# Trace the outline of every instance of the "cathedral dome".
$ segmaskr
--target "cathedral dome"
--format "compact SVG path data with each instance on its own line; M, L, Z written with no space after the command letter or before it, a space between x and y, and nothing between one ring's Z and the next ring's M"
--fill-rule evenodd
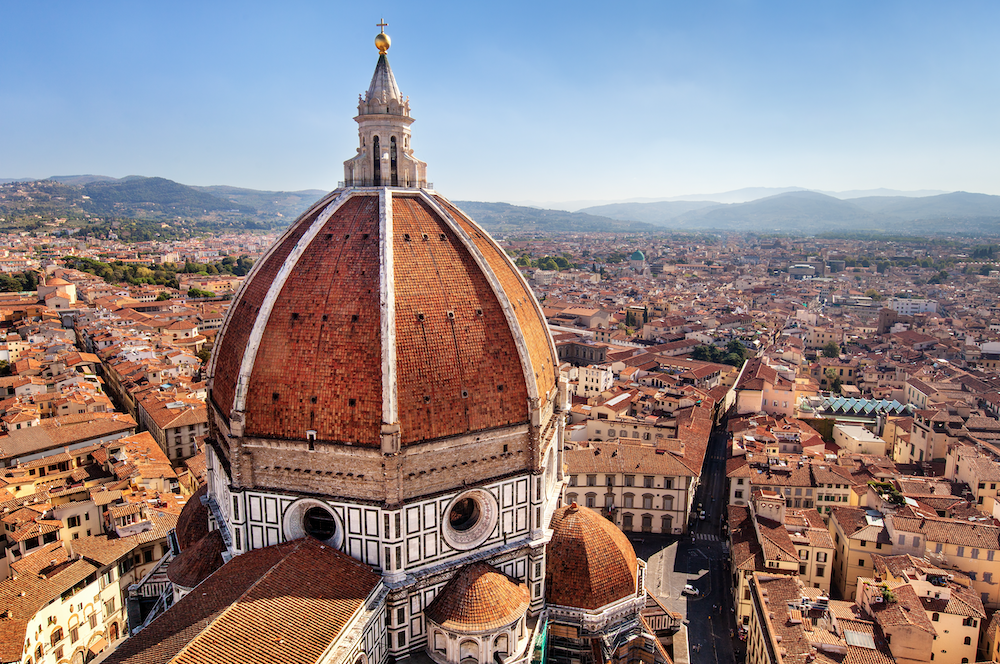
M523 617L529 605L530 598L527 586L515 582L492 566L481 562L468 565L452 578L426 609L425 614L429 620L450 631L466 633L479 633L504 627Z
M208 487L204 485L191 495L188 499L178 518L175 531L180 550L183 551L195 544L209 533L208 523L209 517L209 510L202 502L202 498L207 495Z
M175 558L170 562L167 571L167 576L171 582L183 588L188 589L195 587L225 563L222 555L227 549L220 530L213 530L194 544L186 548Z
M446 199L426 189L351 188L332 192L303 214L256 265L244 284L218 337L211 372L211 402L223 417L241 421L243 437L324 441L364 447L379 447L387 428L398 431L400 446L530 421L532 408L549 399L556 380L556 359L541 311L517 269L493 239Z
M581 609L594 610L636 594L637 588L638 562L633 548L624 533L597 512L574 503L554 511L551 523L553 535L547 549L546 578L546 601L553 604Z

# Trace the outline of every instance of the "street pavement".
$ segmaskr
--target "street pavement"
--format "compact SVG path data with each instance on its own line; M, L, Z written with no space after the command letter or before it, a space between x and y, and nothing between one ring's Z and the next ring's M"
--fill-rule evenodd
M742 642L734 638L737 629L733 608L728 551L721 529L726 517L725 473L726 433L718 432L713 434L700 485L695 498L694 521L687 536L664 536L633 532L630 538L638 556L647 561L646 586L668 608L685 616L688 631L689 655L691 664L719 664L743 661L744 651ZM688 582L699 589L699 596L684 596L681 591ZM705 520L697 519L699 503L706 512Z

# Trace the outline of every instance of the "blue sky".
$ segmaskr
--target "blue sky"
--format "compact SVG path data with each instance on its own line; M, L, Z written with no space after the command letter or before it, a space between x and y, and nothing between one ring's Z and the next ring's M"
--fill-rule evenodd
M877 188L961 190L1000 194L1000 2L738 1L426 3L256 2L8 2L3 4L4 39L0 41L0 178L84 174L160 176L195 185L223 184L273 190L332 189L343 176L342 162L356 152L356 95L366 89L377 58L375 22L384 15L393 44L388 56L402 92L412 98L413 146L439 191L455 200L558 201L673 196L759 186L798 186L829 190Z

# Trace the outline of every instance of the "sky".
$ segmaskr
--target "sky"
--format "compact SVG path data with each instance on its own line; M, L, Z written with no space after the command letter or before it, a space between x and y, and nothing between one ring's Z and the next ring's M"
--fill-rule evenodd
M334 189L357 145L357 95L367 89L378 55L373 43L382 16L392 41L389 58L401 92L411 100L414 155L428 163L428 180L452 200L531 202L660 198L754 187L803 187L833 191L873 188L955 190L1000 194L1000 2L668 0L653 2L379 2L134 2L7 2L1 4L5 28L0 51L0 178L42 178L55 175L161 176L189 185L226 185L269 190Z

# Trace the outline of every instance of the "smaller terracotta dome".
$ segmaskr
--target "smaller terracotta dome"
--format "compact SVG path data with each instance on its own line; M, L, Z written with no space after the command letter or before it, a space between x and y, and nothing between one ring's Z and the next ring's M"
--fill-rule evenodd
M633 547L624 534L613 524L596 511L574 504L557 509L551 520L553 535L547 549L546 578L546 599L548 603L582 609L594 610L635 594L637 581L638 563Z
M219 530L214 530L197 542L180 553L168 566L167 575L171 582L184 588L192 588L196 586L218 569L225 563L221 555L226 549L225 543Z
M469 633L479 633L507 626L525 615L530 599L527 587L513 580L495 568L485 563L477 562L467 566L457 573L439 593L425 611L427 618L450 631Z
M209 512L208 507L202 503L201 498L207 495L207 485L204 485L190 497L182 510L175 527L175 532L180 550L183 551L192 546L208 534Z

